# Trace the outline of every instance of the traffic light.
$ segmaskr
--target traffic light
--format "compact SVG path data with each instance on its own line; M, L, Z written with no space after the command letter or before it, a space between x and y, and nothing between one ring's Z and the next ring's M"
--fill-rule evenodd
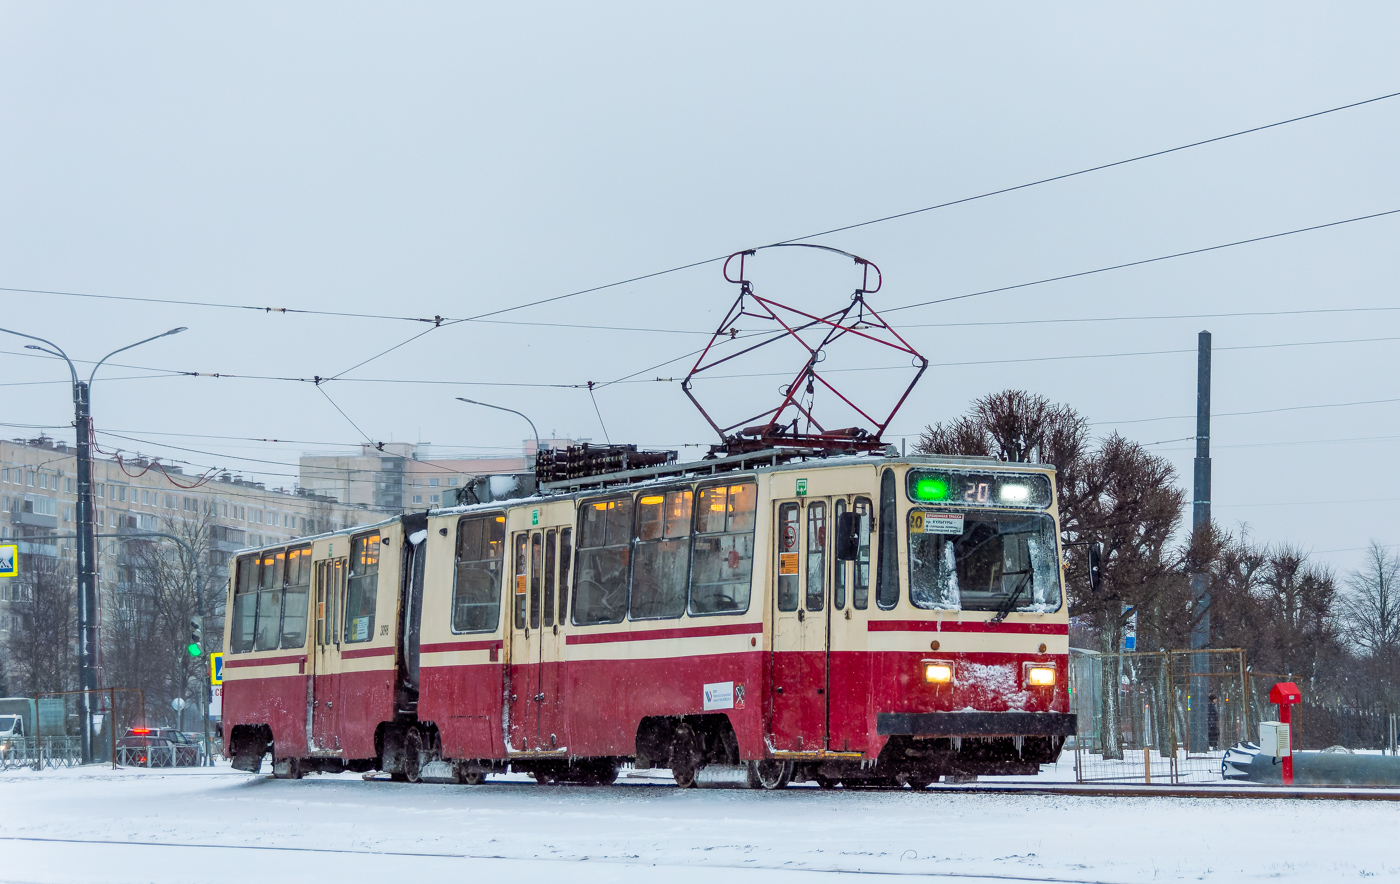
M190 626L190 642L187 647L187 651L191 657L199 657L202 653L202 626L201 619L197 617L191 617L189 622Z

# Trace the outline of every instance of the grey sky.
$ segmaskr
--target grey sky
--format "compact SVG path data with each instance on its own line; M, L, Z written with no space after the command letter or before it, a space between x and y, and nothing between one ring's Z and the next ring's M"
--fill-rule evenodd
M1040 178L1400 90L1394 4L934 5L817 4L468 6L461 4L78 5L0 4L0 286L414 316L462 317L647 273L756 245ZM1085 177L819 239L877 261L886 275L877 310L1400 208L1395 166L1400 98ZM942 323L1396 306L1396 216L1158 264L891 314L932 363L1191 349L1202 327L1215 333L1215 410L1222 413L1400 397L1395 341L1229 351L1223 347L1400 336L1400 311L1012 326L956 326ZM1215 513L1269 541L1294 540L1346 568L1369 538L1400 544L1393 483L1375 480L1400 447L1400 402L1217 419ZM418 324L111 302L4 292L2 325L51 338L86 359L176 324L191 330L118 359L130 365L250 375L331 376L423 329ZM173 438L180 432L353 444L362 438L311 384L224 378L119 379L144 372L111 368L93 394L97 426L147 441L119 444L292 483L297 453L331 446ZM614 379L701 347L704 336L466 323L433 332L346 377L572 385ZM1019 386L1077 406L1107 433L1118 422L1191 414L1194 406L1194 352L1167 355L933 367L891 429L896 440L994 390ZM522 409L546 432L603 438L589 395L578 389L339 382L324 389L371 438L516 450L528 431L516 417L455 403L459 394ZM712 265L501 316L501 320L711 331L736 294ZM596 397L612 440L671 445L713 441L675 382L607 386ZM18 339L0 342L3 386L3 422L64 426L72 416L62 367L24 356ZM849 262L765 252L750 267L759 291L823 313L842 304L856 281ZM777 378L717 384L713 391L734 408L776 393ZM1120 425L1142 443L1190 437L1189 418ZM850 383L874 397L888 394L891 372L856 372ZM1190 442L1157 444L1190 482ZM758 360L754 373L796 368L789 362ZM684 374L683 362L641 377Z

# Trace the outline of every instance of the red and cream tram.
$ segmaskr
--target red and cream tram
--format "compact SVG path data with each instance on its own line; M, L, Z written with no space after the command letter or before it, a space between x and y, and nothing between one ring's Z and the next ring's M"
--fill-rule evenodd
M942 776L1030 773L1055 758L1074 727L1066 686L1068 640L1053 468L980 459L860 455L807 459L768 452L594 476L532 498L430 511L238 556L229 585L223 714L225 750L239 769L257 771L268 752L280 778L312 771L381 770L410 781L432 776L479 783L487 773L516 769L544 781L610 783L622 764L670 768L679 784L690 785L705 765L747 765L750 785L777 789L792 780L855 786L924 786Z

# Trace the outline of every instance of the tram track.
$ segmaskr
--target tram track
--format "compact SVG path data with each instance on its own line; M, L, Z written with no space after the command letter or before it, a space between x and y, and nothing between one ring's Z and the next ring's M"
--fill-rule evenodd
M214 850L280 852L352 856L534 863L538 862L603 864L640 868L680 867L763 873L773 872L832 875L860 875L952 881L968 881L1043 882L1047 884L1119 884L1101 879L1050 877L1039 875L1012 875L1006 874L801 867L788 863L772 865L721 863L703 863L650 862L590 856L574 857L522 857L506 855L417 851L368 850L280 845L246 845L193 842L144 841L28 836L0 836L0 842L121 847L137 847Z

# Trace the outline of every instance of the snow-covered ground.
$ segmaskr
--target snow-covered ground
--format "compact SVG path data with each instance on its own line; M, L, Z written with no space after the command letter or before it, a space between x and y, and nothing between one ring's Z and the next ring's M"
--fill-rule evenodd
M226 767L165 771L91 768L0 773L0 882L190 882L520 880L604 882L826 881L839 871L855 880L882 881L893 875L960 881L1070 881L1119 882L1284 879L1308 882L1400 877L1400 850L1393 839L1400 823L1400 802L1362 801L1116 798L1029 794L848 792L795 787L773 794L721 788L680 790L646 771L623 777L614 787L540 786L521 777L494 778L481 787L361 781L357 775L317 776L294 782L234 772Z

